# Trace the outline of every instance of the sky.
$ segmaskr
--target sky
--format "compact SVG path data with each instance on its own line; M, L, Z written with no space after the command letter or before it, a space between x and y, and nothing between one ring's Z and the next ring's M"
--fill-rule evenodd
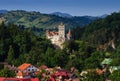
M99 16L105 14L109 14L113 12L117 12L120 11L120 0L0 0L0 11L1 9L12 10L19 10L34 11L38 11L42 13L48 13L57 12L61 12L70 14L74 16L81 16L85 15L94 16Z

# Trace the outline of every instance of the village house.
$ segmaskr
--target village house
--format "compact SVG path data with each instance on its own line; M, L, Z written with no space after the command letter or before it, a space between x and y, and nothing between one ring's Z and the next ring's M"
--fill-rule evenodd
M101 63L102 67L105 68L109 65L111 64L112 60L111 58L105 58Z
M39 79L37 78L10 78L0 77L0 81L39 81Z
M25 63L21 65L18 67L17 75L16 73L16 78L30 78L35 76L35 74L40 70L38 68L28 63Z
M110 66L109 70L110 72L111 73L112 73L117 70L120 70L120 66Z
M46 38L51 40L52 44L55 44L53 45L62 49L63 47L62 43L63 44L66 40L71 40L71 32L70 28L67 34L66 34L65 30L65 26L62 22L58 27L58 32L46 30Z

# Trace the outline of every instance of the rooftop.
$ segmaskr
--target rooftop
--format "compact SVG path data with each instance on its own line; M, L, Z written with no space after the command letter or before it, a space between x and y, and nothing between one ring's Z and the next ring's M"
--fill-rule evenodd
M26 63L23 64L18 67L19 70L24 70L30 66L32 64Z

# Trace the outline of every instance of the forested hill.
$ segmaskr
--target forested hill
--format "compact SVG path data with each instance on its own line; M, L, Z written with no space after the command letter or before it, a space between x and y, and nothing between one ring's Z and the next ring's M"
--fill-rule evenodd
M117 45L117 47L120 43L120 12L116 13L113 13L105 18L106 19L100 19L95 21L82 29L78 29L74 31L77 33L78 33L80 34L76 34L74 35L78 38L76 39L81 39L85 41L90 42L92 44L96 45L107 44L111 42ZM79 30L81 30L81 34L80 32ZM79 32L76 32L77 31Z
M79 17L65 18L53 15L47 14L43 14L39 12L33 12L35 11L31 12L21 10L18 10L14 11L8 11L7 13L3 14L0 15L1 18L0 19L1 22L2 20L6 22L4 23L13 23L19 25L17 24L22 25L23 25L28 28L29 27L45 28L50 28L57 27L59 23L64 22L62 23L66 24L66 27L69 28L75 27L78 26L83 26L90 23L96 19L98 18L96 17L89 17L83 16Z
M73 67L77 68L79 72L83 71L84 70L90 70L88 69L95 70L96 68L100 68L101 70L101 63L104 59L105 58L111 58L112 60L111 64L107 66L120 66L120 31L120 13L114 13L104 18L106 19L101 19L94 22L83 28L78 27L74 29L73 28L72 34L73 32L72 37L73 35L75 39L70 41L66 41L63 45L64 45L64 49L55 49L53 45L51 43L49 39L48 41L45 37L41 36L37 36L32 33L30 29L21 30L19 26L11 24L6 25L5 23L0 24L0 62L7 62L12 65L18 66L24 63L30 63L36 66L47 65L48 67L52 67L59 66L66 69L71 69L69 68ZM110 77L114 75L112 74L108 74L108 72L107 72L101 76L97 75L96 72L91 72L90 75L88 73L89 78L86 80L84 81L95 81L93 80L99 81L103 81L105 74L108 78L109 77L114 78L111 80L118 81L119 81L119 75L116 76L116 74L112 77ZM104 50L103 48L108 45L111 40L115 45L115 49L110 50L112 49L111 48ZM99 47L99 45L103 45L102 50L96 50L96 47ZM0 73L0 77L2 73L2 71L1 70ZM0 71L2 67L3 66L0 66ZM118 80L115 80L117 76ZM102 80L100 79L103 78Z

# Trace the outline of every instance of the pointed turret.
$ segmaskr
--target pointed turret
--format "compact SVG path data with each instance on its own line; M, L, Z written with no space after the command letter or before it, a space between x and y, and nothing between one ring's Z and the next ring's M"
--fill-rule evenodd
M71 31L70 28L67 34L67 40L70 40L71 38Z

